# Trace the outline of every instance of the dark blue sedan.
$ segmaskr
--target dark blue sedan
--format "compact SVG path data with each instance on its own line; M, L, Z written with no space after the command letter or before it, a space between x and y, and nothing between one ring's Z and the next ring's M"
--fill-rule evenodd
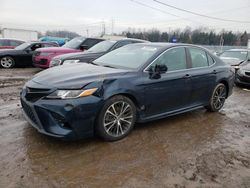
M36 75L33 79L26 83L21 92L21 102L26 119L40 132L52 136L67 139L90 137L95 134L106 140L113 141L121 139L128 135L133 128L136 122L145 122L178 114L204 107L213 112L219 111L223 106L226 99L231 95L234 81L234 74L230 66L225 64L218 58L205 49L197 46L184 44L152 43L143 43L128 45L113 51L97 59L92 63L59 66L42 72Z

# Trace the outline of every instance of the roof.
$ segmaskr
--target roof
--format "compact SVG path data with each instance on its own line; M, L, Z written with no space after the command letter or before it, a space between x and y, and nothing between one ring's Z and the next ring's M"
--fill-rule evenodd
M250 49L231 49L229 50L225 50L228 51L250 51Z
M202 47L197 45L182 43L169 43L165 42L167 43L159 42L150 42L146 43L138 43L134 45L145 45L150 46L161 47L165 48L164 47L168 48L167 47L182 46L190 46L204 48Z
M24 42L26 41L14 38L0 38L0 40L12 40Z
M128 40L133 41L147 42L150 42L145 40L133 38L123 38L119 40L116 41Z

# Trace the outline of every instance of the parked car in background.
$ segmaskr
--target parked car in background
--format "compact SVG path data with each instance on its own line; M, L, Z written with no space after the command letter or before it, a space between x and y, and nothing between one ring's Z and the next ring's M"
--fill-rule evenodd
M135 122L145 122L178 114L200 108L205 107L210 111L214 112L218 111L222 108L227 97L231 96L234 79L234 74L230 66L225 64L218 58L205 49L197 46L185 44L155 43L143 43L127 45L102 56L91 63L77 63L71 66L60 66L40 72L31 80L26 83L21 92L21 102L25 117L39 132L55 137L67 139L88 137L95 134L108 141L113 141L121 139L128 135L134 126Z
M18 46L24 43L25 43L25 41L14 39L9 39L3 38L5 39L0 39L0 49L13 49Z
M76 37L61 47L51 48L38 49L34 55L33 58L34 66L42 68L49 68L52 58L56 56L69 53L80 52L87 50L98 43L104 40L105 39L94 38Z
M68 54L66 54L54 57L52 60L50 64L50 67L66 64L68 64L80 62L90 62L100 57L105 54L110 52L123 46L130 44L139 43L148 42L148 41L136 39L126 38L127 39L116 40L118 41L112 40L103 41L97 44L88 50L84 52Z
M44 36L46 37L42 37L38 40L40 41L49 42L54 42L58 44L60 46L62 46L70 40L67 38L54 37L48 36Z
M58 46L58 45L54 43L44 42L27 42L18 46L14 49L2 50L0 50L0 66L3 68L11 68L15 66L30 66L33 64L32 59L32 57L36 49L41 48L50 47L54 47Z
M225 51L224 52L220 54L220 59L221 59L226 63L232 66L236 71L240 68L241 64L243 64L249 61L250 57L249 50L247 49L233 49Z
M236 72L235 81L236 85L241 86L245 86L250 87L250 64L249 62L247 63L243 63L240 67L240 69Z

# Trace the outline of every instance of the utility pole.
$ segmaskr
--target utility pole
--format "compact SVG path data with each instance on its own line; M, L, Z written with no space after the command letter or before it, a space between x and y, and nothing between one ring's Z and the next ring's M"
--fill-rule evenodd
M111 20L111 34L114 35L114 26L115 22L113 18Z
M89 29L86 29L86 32L88 38L89 36Z

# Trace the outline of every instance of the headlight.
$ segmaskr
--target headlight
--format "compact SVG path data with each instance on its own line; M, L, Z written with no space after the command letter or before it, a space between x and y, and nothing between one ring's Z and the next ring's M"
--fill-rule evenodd
M98 88L91 88L93 89L79 90L58 90L54 92L48 96L47 97L47 98L52 99L69 99L83 97L89 96L96 92Z
M79 60L65 60L63 63L64 65L67 64L77 63L81 61Z
M50 67L52 67L57 66L61 64L61 60L59 59L52 59L50 63Z
M236 66L232 66L237 70L241 68L237 65Z

